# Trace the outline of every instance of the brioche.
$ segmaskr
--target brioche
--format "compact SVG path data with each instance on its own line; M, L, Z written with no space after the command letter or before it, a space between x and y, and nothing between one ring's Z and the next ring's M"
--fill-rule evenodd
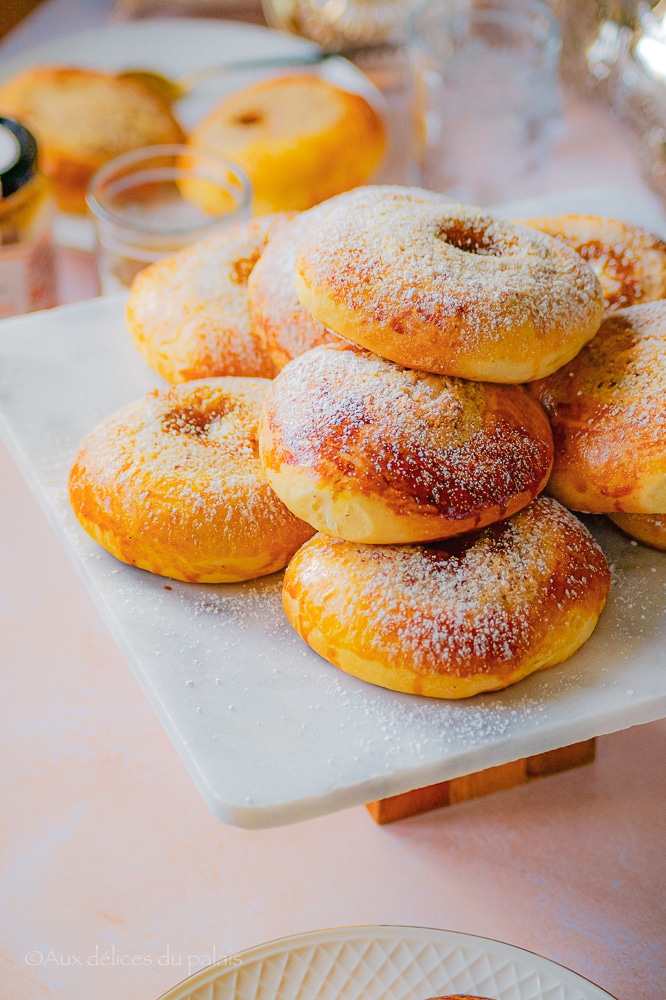
M520 224L532 227L560 240L580 254L590 265L598 276L603 291L605 310L611 311L646 302L666 298L666 243L654 234L636 225L603 217L570 214L559 216L517 220Z
M209 583L242 581L282 569L302 543L312 535L312 529L291 514L273 492L261 472L257 454L257 420L269 381L260 379L222 378L196 381L148 393L146 397L115 412L95 428L83 441L74 460L69 479L70 503L80 523L93 538L120 560L162 576L189 582Z
M284 367L267 393L260 426L260 453L265 475L289 509L321 531L356 542L390 543L425 541L462 533L509 515L529 503L546 484L552 461L552 437L546 416L522 387L481 383L409 370L349 344L328 345L309 351Z
M295 282L298 299L318 320L335 333L397 363L419 369L483 381L519 383L545 376L570 360L597 331L604 307L600 285L591 268L572 249L544 234L494 218L478 210L453 203L439 203L413 190L386 189L384 194L357 205L352 213L342 199L303 242L297 258Z
M195 379L230 375L246 377L273 377L275 370L272 360L255 328L250 311L247 286L249 277L271 234L290 215L278 214L250 220L192 245L145 268L134 279L126 308L126 321L132 339L150 366L168 381L174 383Z
M603 554L581 522L551 498L541 497L513 517L467 535L424 546L384 546L362 545L318 534L297 551L284 577L283 596L284 611L297 632L317 653L346 672L374 684L397 691L440 698L462 698L507 687L530 674L568 659L587 639L595 627L609 591L610 574Z
M135 80L89 69L40 66L25 70L0 85L0 114L18 119L35 133L39 146L41 170L51 181L58 205L65 212L86 212L85 196L91 178L101 166L122 153L150 145L183 142L185 137L167 102Z
M666 300L629 307L609 314L594 339L570 362L548 378L533 383L528 389L545 408L552 424L555 446L555 459L547 491L571 509L593 513L666 514Z
M377 113L362 95L343 90L315 75L299 74L268 79L233 92L208 114L190 135L189 142L229 156L245 170L253 185L253 209L256 214L285 210L304 210L336 194L366 182L382 159L386 142L383 124ZM215 212L215 204L201 202L206 211ZM190 195L197 200L202 194L193 189Z

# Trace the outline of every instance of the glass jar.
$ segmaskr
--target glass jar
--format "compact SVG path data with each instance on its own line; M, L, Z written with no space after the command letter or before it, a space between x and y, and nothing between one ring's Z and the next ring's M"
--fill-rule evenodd
M548 6L539 0L488 0L469 6L456 0L426 0L410 21L409 53L412 71L413 149L411 182L469 204L487 205L539 193L551 144L562 128L562 101L558 71L561 42L559 24Z
M105 295L130 288L135 275L146 266L250 217L251 184L243 170L231 160L213 151L188 145L162 145L146 147L123 154L104 165L94 176L88 191L87 203L95 225L97 267L101 290Z
M0 318L52 307L57 301L55 253L52 231L53 205L47 181L38 171L37 143L31 133L19 123L11 119L0 117Z

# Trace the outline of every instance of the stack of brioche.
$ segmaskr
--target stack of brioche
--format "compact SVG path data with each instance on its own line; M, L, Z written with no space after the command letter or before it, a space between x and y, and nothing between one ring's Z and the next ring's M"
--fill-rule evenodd
M565 217L510 223L418 188L375 187L346 192L301 214L285 213L255 219L144 270L135 280L126 310L130 334L150 365L174 385L114 414L85 438L72 468L69 493L79 521L98 541L125 562L181 580L216 582L249 579L287 566L282 594L286 615L305 641L331 663L365 680L397 691L454 699L502 688L572 655L591 635L607 598L611 578L603 552L571 510L608 514L632 536L666 548L666 245L639 228L592 217Z

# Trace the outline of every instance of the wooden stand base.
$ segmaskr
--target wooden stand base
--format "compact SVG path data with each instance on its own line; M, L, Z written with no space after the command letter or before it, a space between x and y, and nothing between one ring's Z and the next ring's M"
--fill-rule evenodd
M366 807L374 820L381 825L389 823L438 808L465 801L518 785L538 777L543 777L594 762L596 750L596 738L588 740L471 774L368 803Z
M34 9L42 0L10 0L6 3L0 2L0 39L4 36Z

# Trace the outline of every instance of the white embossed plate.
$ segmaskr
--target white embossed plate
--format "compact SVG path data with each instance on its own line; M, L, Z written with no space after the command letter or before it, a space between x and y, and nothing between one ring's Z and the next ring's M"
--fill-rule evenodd
M460 933L426 928L391 926L366 926L322 930L269 942L227 958L227 964L208 966L163 995L162 1000L418 1000L450 994L471 994L496 1000L614 1000L608 993L564 967L516 947L488 939Z

